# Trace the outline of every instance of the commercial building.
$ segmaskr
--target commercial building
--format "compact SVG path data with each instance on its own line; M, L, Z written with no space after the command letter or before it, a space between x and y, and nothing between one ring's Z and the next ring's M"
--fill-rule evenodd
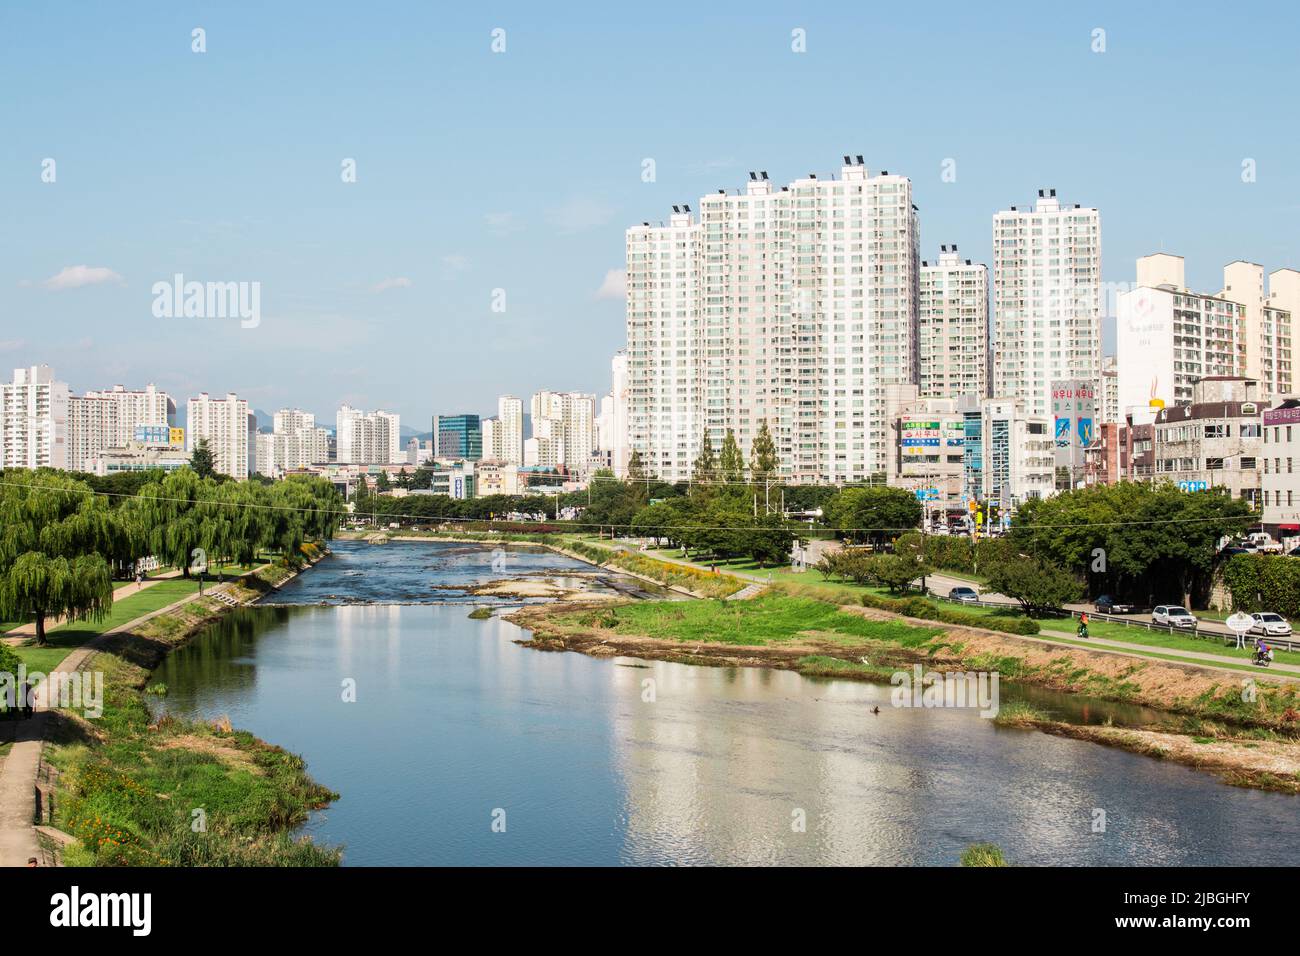
M256 418L249 411L247 402L231 392L221 399L212 399L207 392L187 400L186 450L192 454L201 442L206 440L214 457L215 471L242 480L252 474L256 453Z
M1263 455L1261 382L1243 377L1210 377L1195 383L1190 404L1160 409L1156 414L1153 432L1153 449L1156 479L1171 480L1186 491L1222 489L1232 497L1247 501L1253 507L1259 506Z
M519 476L519 465L516 463L485 459L476 463L476 491L479 496L504 495L517 495L523 493L524 487Z
M1263 437L1262 455L1264 466L1261 482L1262 520L1266 531L1278 538L1293 536L1300 532L1300 399L1290 398L1280 403L1276 408L1265 410L1262 417Z
M715 449L731 429L747 459L755 437L766 422L776 446L780 475L796 482L862 481L885 470L888 444L885 385L917 382L918 251L917 220L910 179L883 171L871 176L861 158L846 156L838 178L810 175L777 189L765 173L752 172L744 192L719 191L701 198L698 224L687 206L675 207L667 225L644 224L627 230L628 446L640 453L648 472L672 480L687 479L706 430Z
M448 416L434 415L432 421L433 458L450 458L470 460L477 460L483 457L484 451L483 431L479 416L472 413Z
M981 429L983 446L982 499L997 505L1002 511L1013 510L1030 499L1048 497L1054 492L1054 445L1051 419L1046 415L1031 414L1027 410L1032 403L1026 398L992 398L983 401Z
M889 387L889 414L891 438L887 458L887 481L889 485L913 491L923 503L941 505L949 504L964 505L966 418L954 398L919 397L915 384Z
M89 461L86 471L102 477L119 473L156 470L171 472L190 466L191 455L182 447L131 440L123 446L104 449Z
M922 261L919 274L918 362L920 394L925 397L956 398L963 395L973 395L982 398L989 396L990 372L988 289L988 267L959 257L956 245L944 245L936 262Z
M1067 380L1052 383L1052 407L1054 458L1058 489L1068 489L1083 483L1086 451L1096 438L1097 402L1096 383L1088 380Z
M0 429L3 433L3 447L0 451L0 468L29 468L49 467L63 469L69 468L68 427L69 405L69 389L67 383L58 381L49 365L38 365L27 368L15 369L11 382L0 384Z
M1099 383L1101 370L1101 233L1098 209L1060 203L1055 189L1039 190L1034 208L1003 210L993 216L994 267L993 322L994 373L993 396L1025 399L1024 415L1045 417L1051 414L1051 382L1072 379Z

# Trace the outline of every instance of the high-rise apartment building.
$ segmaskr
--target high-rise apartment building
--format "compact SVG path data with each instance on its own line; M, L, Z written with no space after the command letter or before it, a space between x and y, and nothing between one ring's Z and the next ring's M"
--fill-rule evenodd
M139 430L167 429L175 414L175 404L168 394L150 384L145 389L129 390L117 384L112 389L87 391L83 396L70 396L69 401L68 440L68 468L92 473L98 467L97 460L105 450L125 448L134 441Z
M404 461L400 440L400 418L399 414L380 411L368 413L345 404L336 412L336 461L340 463L359 464L390 464Z
M1294 309L1300 306L1294 293L1297 287L1295 280L1285 274L1295 270L1281 270L1269 277L1278 276L1278 285L1273 296L1266 295L1263 265L1237 260L1224 267L1224 287L1219 296L1244 305L1246 358L1245 370L1239 373L1259 381L1266 397L1278 398L1292 394L1295 384L1292 367L1292 354Z
M628 423L629 449L640 452L648 472L673 480L688 478L706 432L716 450L731 429L746 456L764 423L772 431L782 476L802 482L862 480L885 471L887 446L886 385L917 381L918 236L910 179L883 171L871 176L860 158L846 156L838 178L810 175L777 189L765 173L751 173L745 191L704 196L697 224L688 207L675 207L667 225L643 225L627 230Z
M989 355L988 268L959 257L956 245L942 246L938 261L922 261L919 277L918 362L921 397L954 398L967 394L982 398L988 396L990 372Z
M56 380L50 366L38 365L14 370L12 381L0 384L0 431L3 435L3 446L0 450L0 468L30 468L48 467L67 469L70 463L68 442L69 390L67 383Z
M553 441L551 454L559 456L555 462L536 461L532 464L563 464L574 470L585 470L595 443L595 396L587 393L539 391L532 396L530 404L533 437ZM525 442L525 464L529 464L527 451L528 447Z
M1123 421L1127 411L1157 404L1174 405L1191 403L1195 383L1207 377L1242 376L1248 364L1249 346L1247 308L1243 303L1219 296L1196 293L1186 289L1183 257L1162 253L1140 258L1137 263L1137 285L1117 297L1117 420Z
M1021 397L1026 401L1025 414L1033 416L1050 416L1052 381L1080 379L1098 383L1101 371L1101 247L1099 210L1061 203L1054 189L1040 191L1033 209L1012 208L994 214L993 395L1000 397Z
M330 459L328 431L315 425L315 414L296 408L283 408L273 414L273 433L257 435L256 471L269 477L279 477L288 472L305 468L311 465L328 463Z
M515 396L505 395L498 398L498 415L482 421L482 451L485 459L518 465L523 463L524 457L523 401Z
M213 454L216 471L238 479L246 479L254 470L256 451L256 418L249 412L248 403L231 392L221 399L213 399L206 392L187 400L186 450L191 454L201 441L206 440Z

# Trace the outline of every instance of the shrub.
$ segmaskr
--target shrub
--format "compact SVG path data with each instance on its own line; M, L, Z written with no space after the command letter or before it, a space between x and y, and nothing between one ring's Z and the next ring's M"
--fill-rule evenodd
M1026 617L1013 617L975 614L955 608L943 607L919 596L897 599L868 594L863 594L861 599L863 606L920 619L1022 635L1039 634L1040 628L1037 622Z

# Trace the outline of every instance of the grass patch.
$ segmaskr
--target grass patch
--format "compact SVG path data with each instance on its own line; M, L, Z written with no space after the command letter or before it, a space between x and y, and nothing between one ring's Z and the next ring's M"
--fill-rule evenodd
M55 824L80 840L65 851L64 862L70 865L284 866L337 864L340 851L293 837L288 830L305 821L309 813L338 797L309 778L301 758L229 726L228 720L211 724L167 718L155 722L144 698L150 672L170 650L227 608L205 597L107 638L105 648L95 654L89 668L104 673L104 712L94 722L56 710L46 758L59 771ZM282 575L282 569L261 569L245 585L255 589Z
M466 616L470 619L477 620L484 620L489 619L493 616L491 608L485 607L477 607Z
M925 628L894 621L873 621L819 601L776 594L745 601L694 601L642 602L581 613L583 624L621 633L691 642L713 642L757 646L788 642L810 632L849 644L882 641L916 649L944 633L940 628Z
M987 843L969 845L961 854L960 863L961 867L1004 867L1009 866L1001 849L995 844Z
M1043 722L1051 720L1051 715L1045 711L1025 701L1016 700L999 706L997 715L992 718L993 722L998 726L1021 727L1031 727Z

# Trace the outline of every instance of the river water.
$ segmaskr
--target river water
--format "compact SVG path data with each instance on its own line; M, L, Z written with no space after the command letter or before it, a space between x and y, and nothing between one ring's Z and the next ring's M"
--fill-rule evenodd
M557 555L440 543L334 543L335 553L260 606L234 613L171 655L154 677L169 686L163 709L205 719L227 714L235 725L304 756L313 777L342 795L303 828L321 842L344 845L347 865L878 864L953 864L971 842L995 842L1015 863L1062 865L1291 864L1300 852L1300 803L1298 798L1228 787L1209 774L1098 745L996 726L973 710L893 709L888 685L805 678L790 672L751 668L715 668L530 650L514 643L528 635L502 619L471 620L466 605L491 603L455 589L479 581L528 573L575 581L593 569ZM1035 692L1034 700L1070 718L1087 717L1078 700ZM1105 832L1093 832L1098 810L1105 813ZM645 679L654 679L654 701L645 700Z

